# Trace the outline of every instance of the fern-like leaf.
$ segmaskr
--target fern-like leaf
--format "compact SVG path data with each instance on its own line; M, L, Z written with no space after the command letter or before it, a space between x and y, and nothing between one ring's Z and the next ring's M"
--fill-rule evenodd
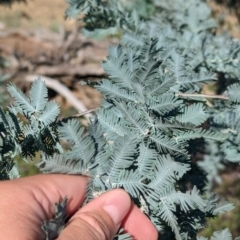
M234 209L234 207L233 203L225 202L221 202L223 203L218 204L215 209L214 208L213 214L216 215L224 213L228 211L232 211L230 210Z
M158 209L159 209L157 215L167 223L171 228L175 234L176 240L182 240L181 236L180 235L180 230L178 226L177 219L173 212L177 210L176 209L175 205L169 204L168 200L170 199L165 198L164 199L164 195L168 195L169 191L170 191L169 188L166 188L165 191L162 192L162 196L160 197L163 197L161 200L159 204Z
M35 108L31 105L29 98L27 98L21 90L17 88L14 84L10 84L7 88L11 96L15 99L17 107L19 107L25 114L30 115L34 113L35 112Z
M122 124L122 120L114 114L111 114L111 111L102 109L100 109L98 113L98 120L102 126L102 127L108 134L113 133L114 133L120 136L124 136L125 134L125 132Z
M151 87L150 91L147 92L148 96L159 95L167 92L176 82L176 81L173 76L169 76L168 74L165 74L161 80L160 84L159 81L156 86L154 83L149 87Z
M59 129L59 133L61 138L66 140L71 143L72 147L72 150L67 153L67 158L70 159L80 159L86 163L89 163L93 156L95 151L94 150L94 146L92 138L89 135L83 136L84 127L83 129L80 124L76 119L72 119L62 125Z
M142 176L138 171L129 170L131 171L123 170L122 169L118 177L114 179L117 181L115 183L113 178L112 183L112 187L114 188L118 187L122 187L128 192L135 198L137 198L146 191L146 186L143 182L145 178L146 177Z
M96 86L96 89L100 91L106 97L110 98L114 98L118 97L118 98L127 100L135 102L137 101L136 96L136 94L129 91L129 90L122 88L119 87L115 84L114 84L110 81L106 79L103 79L100 84Z
M140 146L139 147L139 155L136 161L137 162L136 164L138 167L139 172L143 175L144 175L148 178L152 178L153 173L154 175L154 168L156 159L157 161L158 155L159 155L157 151L153 149L150 149L148 145L147 147L144 142L141 142Z
M107 57L107 61L103 61L102 64L104 70L108 73L110 78L119 86L128 89L132 89L131 83L132 79L132 74L129 70L127 65L125 63L125 59L124 55L119 56L121 57L115 58L115 57L110 55L110 56Z
M176 140L170 138L165 135L162 134L158 132L155 133L149 136L152 141L156 144L157 148L160 152L161 153L179 154L185 155L186 157L186 152L183 148L184 145L178 144L174 141Z
M232 236L229 230L229 229L226 228L226 229L219 231L214 232L213 235L210 240L232 240Z
M109 159L108 168L106 172L109 180L112 181L112 179L114 179L118 178L119 174L121 171L121 169L126 169L132 165L133 165L134 156L137 152L136 143L131 137L127 137L121 138L118 139L118 140L114 142L112 155Z
M151 183L148 186L156 191L160 191L166 187L167 186L171 185L176 182L176 180L180 179L190 168L189 168L188 164L185 164L177 162L172 159L170 155L161 155L157 161L155 166L155 170L154 179L151 179Z
M48 98L47 100L48 95L47 92L47 88L44 82L39 78L38 77L33 83L30 90L30 99L31 105L35 108L35 112L42 112L45 107L47 103Z
M196 103L189 106L184 107L182 111L183 113L183 114L176 117L176 121L177 120L182 123L190 123L195 125L198 126L204 122L208 117L208 115L205 110L204 105L200 103Z
M150 60L143 64L141 66L137 72L136 75L138 79L139 82L145 84L146 86L151 84L151 83L156 76L158 72L158 67L160 64L160 62L154 60Z
M159 114L163 115L177 108L181 105L182 101L182 100L177 99L173 94L163 94L165 95L161 95L156 98L151 98L148 103L149 105L149 109L157 111Z
M210 83L215 80L216 80L216 76L214 73L210 72L208 73L202 73L198 74L194 73L191 73L186 76L180 77L178 80L178 84L182 87L180 88L189 89L194 89L195 91L199 91L201 86L205 83Z
M183 131L176 131L177 135L176 133L175 137L174 137L177 143L184 142L190 140L190 139L203 138L210 140L219 141L223 142L224 141L229 137L229 135L228 133L214 132L206 130L198 129L195 130Z
M117 102L116 100L115 104L119 109L122 113L123 115L129 123L129 129L133 130L134 132L141 133L136 135L140 135L145 136L148 132L148 126L146 122L145 122L143 118L142 120L141 111L139 111L139 107L135 104L131 104L131 103L126 104L126 103L122 101Z
M55 154L53 157L49 158L43 157L40 162L37 165L42 172L49 173L58 173L76 175L89 175L89 170L82 160L72 160L67 159L66 155L59 155Z
M192 190L185 193L183 193L178 191L173 193L169 195L169 197L173 203L178 203L183 211L187 212L191 209L199 209L203 212L206 205L204 201L200 195L199 197L199 189L198 191L195 185Z
M170 64L169 68L173 73L176 79L176 82L179 83L180 83L180 79L185 75L184 58L179 54L175 51L172 51L171 58L172 56L171 66Z
M229 97L231 101L235 102L240 103L240 84L238 83L237 83L230 85L227 89L227 94Z
M52 101L51 101L47 103L45 108L43 112L39 117L38 119L46 125L48 125L56 120L57 116L59 115L60 111L59 107L56 102Z

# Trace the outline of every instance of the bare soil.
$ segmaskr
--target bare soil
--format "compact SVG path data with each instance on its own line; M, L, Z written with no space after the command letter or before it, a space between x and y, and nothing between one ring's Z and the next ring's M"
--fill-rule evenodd
M27 3L16 3L9 8L0 6L0 21L4 23L6 26L10 27L27 29L40 28L48 28L57 31L60 26L65 26L71 28L75 21L73 20L64 20L65 12L67 5L64 0L28 0Z

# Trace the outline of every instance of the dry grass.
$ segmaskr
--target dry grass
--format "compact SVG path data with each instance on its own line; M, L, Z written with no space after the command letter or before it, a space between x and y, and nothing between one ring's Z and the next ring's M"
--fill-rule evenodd
M64 20L65 12L67 5L64 0L28 0L27 4L21 3L16 3L10 8L0 6L0 21L4 23L8 27L29 29L38 28L43 28L41 27L49 28L55 31L57 31L60 26L64 25L68 28L72 28L74 21L72 20Z

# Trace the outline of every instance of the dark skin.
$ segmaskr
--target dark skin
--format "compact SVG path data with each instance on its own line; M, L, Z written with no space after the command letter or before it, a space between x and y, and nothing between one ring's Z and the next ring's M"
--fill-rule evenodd
M53 204L68 196L67 211L71 217L66 227L57 239L62 240L111 240L121 226L137 240L154 240L158 239L158 233L154 226L146 216L131 201L130 197L124 190L116 189L103 194L92 201L80 209L79 208L84 200L87 178L79 176L75 176L55 174L49 174L45 175L39 175L8 181L4 181L0 182L0 191L1 195L0 202L0 211L1 239L14 240L45 240L45 235L41 228L43 221L52 218L54 214Z

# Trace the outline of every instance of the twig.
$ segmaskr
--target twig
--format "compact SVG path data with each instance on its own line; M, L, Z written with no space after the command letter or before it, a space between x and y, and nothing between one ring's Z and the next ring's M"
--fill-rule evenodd
M80 117L87 114L97 110L100 108L93 108L95 109L91 109L87 111L83 112L79 112L79 113L72 116L73 117Z
M73 43L76 39L78 35L78 28L76 23L75 26L73 30L69 36L68 35L67 41L64 41L62 47L62 55L64 55L67 51L69 48Z
M76 75L84 77L91 76L97 77L101 77L105 76L105 73L100 64L96 63L90 63L83 65L80 68L77 64L77 66L73 66L66 63L65 64L61 64L57 66L41 66L37 68L36 69L36 73L40 75L57 76L74 76Z
M82 113L86 112L85 116L88 118L93 116L81 101L73 95L71 91L65 86L58 81L52 78L47 77L43 76L29 75L30 76L26 76L26 81L30 82L34 82L38 77L41 77L44 81L47 87L48 87L54 90L67 99L75 108L78 112Z
M197 94L183 93L176 93L175 96L191 97L200 97L205 98L220 99L227 100L230 99L226 96L220 95L213 95L203 94L199 94L195 93Z

